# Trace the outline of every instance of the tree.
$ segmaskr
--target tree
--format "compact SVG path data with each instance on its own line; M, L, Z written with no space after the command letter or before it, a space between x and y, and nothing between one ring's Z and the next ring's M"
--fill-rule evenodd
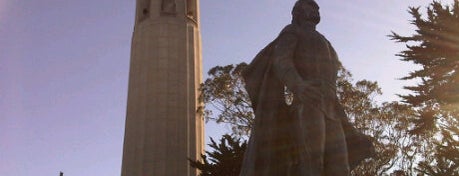
M453 176L459 176L459 142L457 139L459 133L459 129L456 126L452 127L442 129L442 137L441 141L435 143L435 150L434 157L425 160L420 162L417 171L424 174L434 176L446 176L444 175Z
M205 105L200 109L204 109L204 116L206 120L213 120L219 123L225 123L230 125L234 134L240 136L247 136L252 126L254 117L249 98L247 93L245 90L242 76L242 72L247 66L245 62L234 65L218 66L211 68L208 72L209 77L204 82L201 86L201 99ZM219 112L214 116L213 112Z
M402 78L402 80L419 80L418 84L414 86L406 86L405 89L412 91L414 94L406 95L400 95L404 102L410 104L419 109L417 117L411 121L416 125L412 132L419 134L436 128L436 122L441 121L442 115L442 110L452 111L456 111L459 104L459 12L459 1L455 0L453 6L444 6L439 2L433 1L427 9L427 16L424 20L418 8L411 7L409 11L413 17L412 24L417 27L416 33L411 36L402 36L394 32L389 36L394 40L402 43L406 43L407 50L401 52L398 56L402 57L401 61L411 62L421 66L421 69L413 71L409 75Z
M382 175L396 169L401 170L411 175L414 170L414 157L422 151L418 149L420 138L410 135L408 129L409 124L405 117L409 117L415 115L410 105L404 105L397 102L384 102L380 104L376 103L374 98L382 94L381 90L376 82L365 80L360 80L353 84L352 75L346 69L341 69L339 73L339 78L337 81L337 92L340 102L343 106L351 122L362 132L372 137L373 143L377 154L372 158L365 161L352 171L352 175Z
M209 144L213 151L206 151L206 154L201 155L202 161L196 161L190 160L190 165L195 168L199 169L201 171L200 176L238 176L241 168L244 153L247 146L247 142L236 138L229 135L222 135L224 136L220 139L220 143L218 145L211 137L211 144Z
M423 135L431 138L433 149L432 156L424 156L417 169L421 173L428 175L459 175L459 138L458 120L459 89L459 1L455 0L451 6L441 4L440 2L434 1L427 7L427 17L423 18L418 8L410 8L409 11L413 17L412 24L417 27L416 34L407 37L399 35L394 32L391 34L392 39L398 42L407 43L407 50L401 52L398 56L402 57L402 61L412 62L421 66L421 69L411 72L408 76L401 78L404 80L419 80L419 84L405 87L405 89L412 91L413 94L400 96L404 102L416 107L417 115L410 120L413 125L412 133L418 135Z
M447 118L446 121L441 124L441 128L440 133L435 136L437 136L437 140L433 142L432 147L434 151L432 156L424 158L419 164L417 171L426 175L437 176L446 175L455 176L459 176L459 121L455 118Z

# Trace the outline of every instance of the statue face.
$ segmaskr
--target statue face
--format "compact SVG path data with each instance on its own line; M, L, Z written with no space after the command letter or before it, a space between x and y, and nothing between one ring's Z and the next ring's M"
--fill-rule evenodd
M317 3L313 0L302 0L297 3L295 9L296 7L298 11L296 15L298 15L301 17L298 19L302 20L305 20L311 22L315 23L313 24L317 24L320 22L320 18L319 7Z

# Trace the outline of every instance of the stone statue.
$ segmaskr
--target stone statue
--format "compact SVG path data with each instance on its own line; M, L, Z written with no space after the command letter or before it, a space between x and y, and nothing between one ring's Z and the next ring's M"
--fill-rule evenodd
M292 11L293 20L291 24L286 26L275 40L266 47L256 56L243 75L255 114L255 121L241 170L240 176L335 176L349 175L351 170L362 160L371 156L375 150L368 137L358 132L349 122L343 108L338 101L336 93L336 84L337 74L340 64L337 55L328 40L315 29L316 25L320 22L319 7L314 0L297 0ZM291 104L286 104L284 92L286 88L293 92L294 98Z

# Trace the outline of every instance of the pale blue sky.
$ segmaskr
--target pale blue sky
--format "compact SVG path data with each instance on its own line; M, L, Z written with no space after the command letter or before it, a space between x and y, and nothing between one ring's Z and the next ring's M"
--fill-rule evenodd
M134 17L135 0L83 0L73 1L51 0L0 0L0 176L46 176L57 175L60 170L64 171L66 176L111 176L120 175L126 104L130 46ZM407 11L408 6L426 6L431 0L347 0L317 0L321 8L322 21L317 28L334 44L342 62L354 75L355 79L366 79L378 81L383 89L384 96L378 100L396 100L395 93L400 93L404 83L396 80L415 68L415 66L401 62L393 55L404 49L402 44L396 44L387 37L391 30L404 34L412 34L413 27L407 23L411 18ZM201 28L203 44L204 72L216 65L236 64L243 61L250 62L254 55L277 35L282 28L290 22L290 10L295 0L270 0L258 1L236 0L201 0ZM208 125L206 134L217 137L226 130L224 126ZM451 4L452 0L443 0Z

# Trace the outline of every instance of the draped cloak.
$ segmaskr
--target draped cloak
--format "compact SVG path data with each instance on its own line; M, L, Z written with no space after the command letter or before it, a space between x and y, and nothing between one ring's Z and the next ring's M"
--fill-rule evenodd
M274 47L279 37L277 38L260 51L249 65L243 74L246 85L246 89L249 95L255 115L255 120L247 149L245 153L240 176L289 176L309 175L307 170L310 167L308 150L300 147L307 146L299 135L298 130L301 130L297 119L292 113L292 108L285 104L284 85L274 74L272 66L274 60L271 56ZM352 169L358 165L363 159L370 157L375 152L372 144L368 137L356 130L350 123L341 104L336 100L335 113L343 128L347 146L349 166ZM287 26L279 35L280 36L286 32L296 32Z

